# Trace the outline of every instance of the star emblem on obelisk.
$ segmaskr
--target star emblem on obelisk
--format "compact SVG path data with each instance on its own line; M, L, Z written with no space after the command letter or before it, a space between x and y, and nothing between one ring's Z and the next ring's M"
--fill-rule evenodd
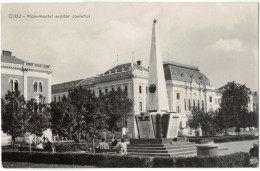
M156 23L157 21L158 20L154 19L153 22Z

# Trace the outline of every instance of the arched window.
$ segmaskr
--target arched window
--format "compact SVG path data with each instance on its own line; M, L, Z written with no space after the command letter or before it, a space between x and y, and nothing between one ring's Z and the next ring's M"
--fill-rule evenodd
M15 80L14 87L16 92L17 90L18 92L18 80Z
M35 80L34 85L34 92L37 92L37 82Z
M204 112L204 101L202 99L202 109Z
M196 107L200 108L200 103L198 99L198 106Z
M10 79L9 83L9 87L10 91L13 91L13 79Z
M39 92L42 92L42 84L43 83L39 82Z

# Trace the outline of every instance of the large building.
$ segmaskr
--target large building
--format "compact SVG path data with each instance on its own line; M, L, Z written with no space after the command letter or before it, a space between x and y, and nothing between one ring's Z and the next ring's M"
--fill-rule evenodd
M180 127L184 132L186 134L192 134L192 130L187 127L188 116L191 114L192 108L197 107L206 111L215 110L220 107L222 92L224 86L218 89L212 86L208 78L200 71L198 67L172 62L165 62L163 64L166 83L167 92L169 107L171 112L180 113L181 119ZM148 88L148 77L149 71L147 68L143 67L141 61L137 61L137 63L131 63L121 64L114 67L95 77L73 81L60 84L52 85L52 101L59 101L63 96L67 96L68 90L75 87L80 86L87 88L95 92L97 97L102 93L106 93L119 87L122 89L127 91L129 98L133 100L134 103L133 116L142 112L146 112L146 99ZM129 117L127 120L127 129L128 133L136 136L137 132L136 123L134 117ZM255 110L253 106L257 106L258 102L257 103L256 93L251 93L250 98L249 108L251 111Z
M20 91L22 95L24 95L25 100L35 99L39 101L39 96L44 97L46 103L51 103L51 76L52 72L50 66L50 65L39 64L35 63L28 62L22 59L12 56L12 52L3 50L1 57L1 96L3 99L7 91ZM8 136L2 132L2 145L9 144L11 140L11 136ZM52 135L49 129L43 133L51 139ZM16 141L24 141L21 137Z
M3 50L1 57L1 97L4 97L8 90L12 91L19 90L26 100L34 99L38 100L40 95L45 97L47 103L51 102L51 76L52 72L49 65L40 64L28 62L19 58L12 56L12 52Z

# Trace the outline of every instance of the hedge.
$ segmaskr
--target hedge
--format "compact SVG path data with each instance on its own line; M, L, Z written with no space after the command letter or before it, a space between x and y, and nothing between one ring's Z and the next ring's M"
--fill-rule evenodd
M75 151L86 151L87 149L87 144L85 143L57 143L53 146L55 146L55 150L56 152L60 152Z
M214 140L215 143L222 143L232 141L237 141L250 140L254 140L258 139L258 136L256 136L253 134L247 135L249 134L245 134L243 135L235 135L225 136L221 136L205 137L188 137L189 142L201 143L200 142L201 140L210 139L210 140Z
M41 163L56 164L65 164L86 165L100 167L133 167L137 168L144 167L148 168L151 167L248 167L249 163L249 153L236 153L228 155L223 156L205 157L181 157L177 158L171 157L163 157L131 156L125 156L116 154L114 155L98 154L76 153L58 153L36 152L32 152L31 154L28 152L2 152L2 161L23 162Z

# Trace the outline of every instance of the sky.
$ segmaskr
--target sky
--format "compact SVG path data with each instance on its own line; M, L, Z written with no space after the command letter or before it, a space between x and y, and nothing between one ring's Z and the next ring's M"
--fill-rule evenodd
M201 72L208 77L212 86L218 88L230 81L235 81L248 87L253 91L258 91L258 3L189 3L160 3L60 3L46 4L42 3L34 4L27 3L21 4L2 4L1 42L2 50L12 51L13 55L26 61L50 65L53 71L52 78L52 84L60 83L95 76L108 70L116 65L141 60L144 67L148 67L151 43L152 25L153 19L157 18L157 27L161 45L162 56L164 61L172 61L189 65L198 66ZM70 18L27 18L27 15L48 15L70 15ZM26 17L18 18L9 18L10 14L20 14ZM72 18L72 15L87 15L91 18Z

